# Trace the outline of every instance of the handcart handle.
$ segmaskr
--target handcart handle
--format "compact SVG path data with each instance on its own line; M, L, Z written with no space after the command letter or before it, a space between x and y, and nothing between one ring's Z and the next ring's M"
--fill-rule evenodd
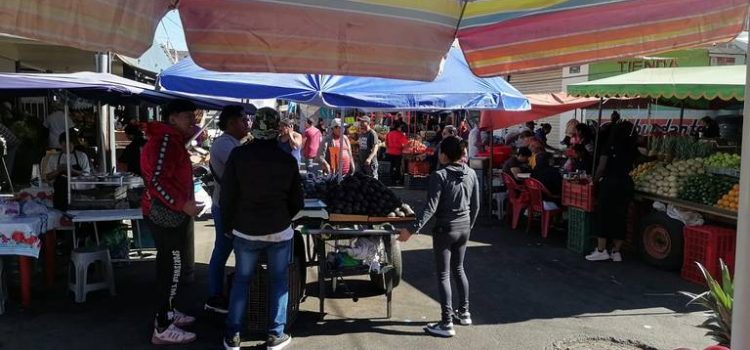
M395 230L371 229L342 229L325 228L321 229L313 229L306 231L310 234L315 235L363 235L361 236L370 235L391 235L399 233Z

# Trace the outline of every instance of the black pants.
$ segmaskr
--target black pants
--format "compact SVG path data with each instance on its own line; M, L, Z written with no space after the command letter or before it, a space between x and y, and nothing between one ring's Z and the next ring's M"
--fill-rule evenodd
M157 283L156 288L157 306L156 319L159 328L166 328L169 324L168 312L174 310L174 300L177 294L182 270L182 265L185 254L188 225L192 224L192 220L185 220L185 223L175 228L163 227L156 224L146 217L145 220L154 237L154 240L157 251L156 262L156 271Z
M391 166L391 178L394 183L398 183L400 184L403 180L403 175L401 171L401 167L403 155L390 155L386 154L386 159L390 162Z
M598 198L599 207L597 213L598 225L598 232L597 237L618 240L625 240L627 223L628 208L633 196L634 186L632 179L628 176L614 177L610 176L602 179L599 183L598 190Z
M469 312L469 283L463 265L466 250L466 246L470 235L470 225L468 221L467 222L450 225L441 225L436 227L433 233L433 248L435 257L438 280L439 301L441 305L441 319L446 322L451 321L454 311L452 305L452 293L450 280L451 274L458 289L458 297L460 305L459 312Z

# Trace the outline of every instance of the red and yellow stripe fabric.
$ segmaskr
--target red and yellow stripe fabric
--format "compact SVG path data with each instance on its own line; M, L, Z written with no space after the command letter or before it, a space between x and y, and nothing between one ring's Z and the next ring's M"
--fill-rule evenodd
M655 53L729 40L741 31L748 12L749 1L745 0L622 0L618 1L574 0L527 0L523 1L481 1L469 3L457 35L462 48L474 73L481 77L581 64L604 59Z
M347 0L275 0L271 1L211 0L181 0L179 9L191 55L197 64L209 70L230 71L256 71L374 76L383 76L416 80L433 79L437 74L441 60L453 41L461 10L460 2L453 0L406 1L390 0L351 1Z
M54 44L101 52L110 51L134 57L138 57L152 45L155 29L161 19L170 9L173 0L1 0L0 5L0 32L38 40Z
M178 5L190 53L197 64L210 70L334 74L430 80L438 73L441 60L456 37L474 73L484 77L572 65L613 58L649 54L729 40L742 30L750 0L335 0L180 0ZM136 57L150 46L157 23L178 0L0 0L0 32L96 51L112 51Z

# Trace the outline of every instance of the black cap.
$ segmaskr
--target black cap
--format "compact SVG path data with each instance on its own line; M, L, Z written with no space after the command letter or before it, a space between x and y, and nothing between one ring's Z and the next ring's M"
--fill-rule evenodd
M173 114L190 111L191 112L196 110L197 108L195 104L192 101L183 99L176 99L169 101L163 109L163 113L164 117L168 117Z

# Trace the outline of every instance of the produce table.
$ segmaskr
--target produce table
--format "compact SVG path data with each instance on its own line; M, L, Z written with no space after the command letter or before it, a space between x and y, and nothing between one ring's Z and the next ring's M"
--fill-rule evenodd
M375 286L383 289L386 299L386 317L391 318L391 304L393 289L399 283L401 276L401 251L395 238L396 232L392 226L378 224L390 221L404 221L413 220L413 218L371 218L366 216L352 215L344 215L330 214L328 224L321 229L308 230L307 234L314 239L315 260L318 266L318 282L320 305L320 317L325 317L326 279L330 279L335 293L337 282L347 276L369 275ZM385 262L382 262L379 273L371 272L368 266L362 265L357 266L332 268L327 261L326 242L345 240L360 237L380 237L385 247ZM356 295L353 300L358 301Z
M679 199L661 196L638 191L635 194L635 199L640 200L645 200L658 201L672 204L678 207L699 212L721 218L727 219L736 222L737 218L737 213L727 210Z
M113 221L132 220L133 226L134 237L136 241L139 255L141 254L142 246L140 232L140 222L143 218L142 210L139 208L134 209L115 209L93 210L70 210L66 212L72 219L73 223L93 223L96 243L99 246L98 222ZM72 230L74 248L77 248L77 243L75 225ZM122 261L128 261L131 259L114 259L113 262Z

